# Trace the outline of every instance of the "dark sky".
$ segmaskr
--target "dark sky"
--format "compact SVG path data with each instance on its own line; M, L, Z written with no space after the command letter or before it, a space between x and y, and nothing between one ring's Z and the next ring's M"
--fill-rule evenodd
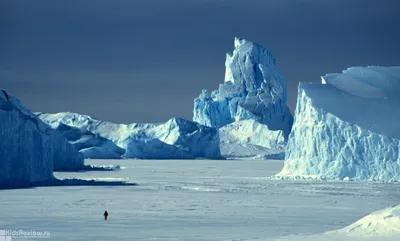
M293 110L296 100L298 81L320 81L320 76L328 72L337 72L351 66L380 65L400 65L400 0L173 0L78 0L58 1L0 0L0 86L20 98L32 111L54 112L69 111L88 114L101 119L117 122L160 122L176 116L192 119L193 98L199 95L203 88L213 90L223 81L225 54L233 50L233 38L237 36L257 42L270 50L276 59L278 69L287 82L289 106Z

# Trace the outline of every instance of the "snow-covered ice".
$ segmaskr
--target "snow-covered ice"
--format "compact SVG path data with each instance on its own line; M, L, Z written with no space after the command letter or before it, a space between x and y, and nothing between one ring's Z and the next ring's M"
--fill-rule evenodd
M113 164L121 166L120 171L102 172L68 173L64 172L54 174L59 178L71 178L94 179L100 181L121 181L136 182L140 186L113 186L43 187L32 189L4 190L0 192L0 225L1 229L23 229L52 232L50 240L132 240L195 241L260 240L367 240L365 239L327 239L333 237L347 237L347 234L323 234L328 231L341 229L371 213L398 204L400 199L400 185L395 183L385 183L332 181L328 182L280 181L265 178L274 174L282 168L282 161L267 160L263 161L245 160L241 161L213 160L192 161L184 160L86 160L87 164L102 166ZM105 209L110 213L109 220L105 222L102 216ZM385 238L372 240L390 240ZM393 210L392 215L398 215Z
M90 116L66 112L53 114L37 113L39 118L56 130L60 130L69 141L88 158L129 158L152 159L183 159L206 158L216 159L221 158L218 129L206 126L180 118L173 118L165 123L143 123L119 124L98 120L90 117Z
M307 176L322 177L328 179L364 179L386 181L400 180L400 130L398 122L400 118L400 67L372 67L363 67L349 68L341 74L328 74L322 78L322 83L300 83L294 125L287 144L285 165L283 169L278 175L289 176Z
M45 181L53 179L53 169L58 170L66 170L79 169L83 167L83 155L76 150L62 135L45 124L40 120L14 96L8 95L6 91L2 90L0 92L0 188L23 186L30 185L34 183Z

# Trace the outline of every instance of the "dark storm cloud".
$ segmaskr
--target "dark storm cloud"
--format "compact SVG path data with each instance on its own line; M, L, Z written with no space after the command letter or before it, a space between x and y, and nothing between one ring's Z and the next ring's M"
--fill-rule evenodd
M289 103L292 109L295 105L298 81L319 81L319 76L329 72L337 72L354 65L400 65L400 33L399 4L397 0L341 0L337 1L331 0L214 0L192 1L185 0L79 1L22 1L0 0L0 87L21 98L23 102L35 111L53 112L70 111L88 114L103 119L121 122L153 122L164 121L173 116L180 116L190 119L194 98L205 88L214 89L223 81L225 53L233 50L233 36L244 37L267 47L277 60L277 68L287 81L289 92Z

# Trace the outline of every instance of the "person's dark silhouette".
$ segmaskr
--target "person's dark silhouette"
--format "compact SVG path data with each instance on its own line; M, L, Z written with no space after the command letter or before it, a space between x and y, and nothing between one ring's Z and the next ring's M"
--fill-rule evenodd
M108 212L106 210L103 215L104 215L104 219L107 220L108 214Z

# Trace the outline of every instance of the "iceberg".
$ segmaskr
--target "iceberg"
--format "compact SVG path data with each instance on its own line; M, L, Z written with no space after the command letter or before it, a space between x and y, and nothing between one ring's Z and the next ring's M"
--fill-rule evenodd
M367 67L352 67L339 74L328 74L322 77L322 83L300 83L298 89L298 97L294 123L286 149L286 158L283 169L277 176L300 176L321 177L327 179L349 179L387 181L400 181L400 130L398 122L400 115L400 67L389 67L369 66Z
M68 130L61 132L74 146L88 157L95 158L114 158L114 154L119 158L162 159L193 159L197 158L220 159L222 158L219 145L219 134L216 128L208 127L195 122L186 120L181 118L173 118L165 123L144 123L118 124L94 119L89 116L73 113L66 112L54 114L37 113L38 117L54 129Z
M199 97L194 100L193 120L203 125L220 128L222 156L234 158L275 158L284 156L283 150L292 127L293 117L287 106L287 94L286 85L276 68L275 60L270 52L260 45L244 39L235 38L233 53L226 56L225 68L225 78L224 83L220 84L218 89L210 93L204 89ZM252 136L249 141L242 139ZM273 156L268 155L273 152Z
M206 126L221 127L239 120L255 120L267 126L270 131L282 131L286 139L289 135L293 121L293 118L286 104L287 92L285 83L275 67L275 60L270 52L261 46L257 44L244 39L235 38L234 43L235 48L232 54L227 54L225 65L226 66L224 83L219 85L219 89L209 94L207 90L203 90L200 96L194 100L193 120Z
M8 95L6 91L2 90L0 94L0 188L29 186L35 183L43 182L53 180L53 170L65 170L78 169L83 167L83 156L73 146L68 143L62 135L45 124L40 120L15 97Z

